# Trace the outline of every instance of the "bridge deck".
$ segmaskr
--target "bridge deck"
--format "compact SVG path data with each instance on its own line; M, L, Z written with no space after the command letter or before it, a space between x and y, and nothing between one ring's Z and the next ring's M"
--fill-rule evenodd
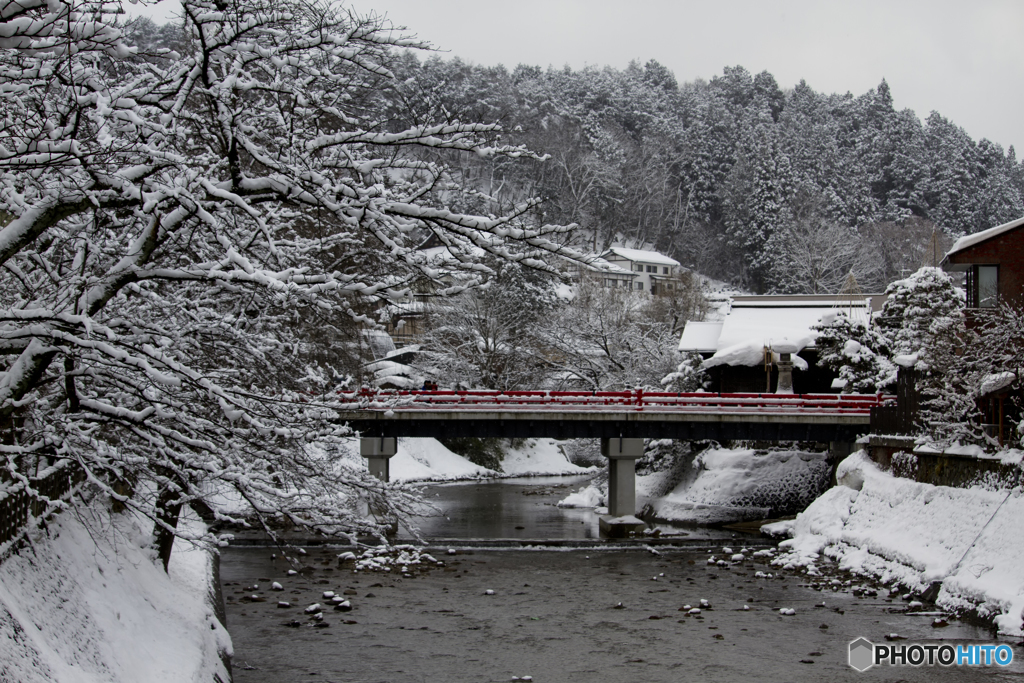
M349 408L339 411L339 417L365 436L467 437L640 438L799 441L851 441L868 431L871 407L880 404L881 396L674 393L656 392L364 392L342 395Z

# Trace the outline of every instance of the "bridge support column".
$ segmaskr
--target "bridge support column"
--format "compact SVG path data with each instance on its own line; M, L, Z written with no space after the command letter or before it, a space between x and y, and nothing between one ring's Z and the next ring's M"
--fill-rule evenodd
M639 438L601 438L601 454L609 459L608 515L601 517L599 521L600 532L604 536L615 538L628 536L629 532L641 532L646 525L636 518L635 467L636 460L643 455L644 440Z
M360 454L367 459L368 468L371 474L385 482L389 482L389 461L397 452L397 437L369 437L360 439Z

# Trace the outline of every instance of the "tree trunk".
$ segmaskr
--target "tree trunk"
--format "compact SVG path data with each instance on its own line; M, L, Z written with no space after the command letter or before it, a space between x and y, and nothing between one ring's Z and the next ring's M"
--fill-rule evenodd
M168 568L175 537L173 531L177 525L182 505L174 502L180 498L179 493L169 488L165 488L161 492L157 502L156 511L159 522L155 525L154 534L159 557L166 572Z

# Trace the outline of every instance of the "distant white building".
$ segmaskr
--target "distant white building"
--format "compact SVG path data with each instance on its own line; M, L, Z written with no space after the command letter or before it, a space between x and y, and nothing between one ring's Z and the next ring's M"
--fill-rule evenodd
M679 262L658 252L617 247L611 247L600 256L618 270L604 274L604 285L608 287L626 287L638 291L644 291L654 294L664 293L660 290L672 290L676 285L676 279L680 272L681 266Z

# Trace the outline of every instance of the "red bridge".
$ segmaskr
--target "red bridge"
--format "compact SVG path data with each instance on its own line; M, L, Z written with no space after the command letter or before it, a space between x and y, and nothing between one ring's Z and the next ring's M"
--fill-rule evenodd
M728 394L627 391L619 392L553 391L378 391L364 390L339 395L345 406L338 417L366 436L494 437L613 438L651 438L847 442L868 431L871 408L882 404L882 395L787 394Z
M338 416L361 434L360 452L367 459L369 471L385 481L389 480L389 459L398 452L398 437L504 437L601 438L601 451L609 462L608 515L601 518L601 533L619 537L644 527L635 517L635 463L644 453L644 438L827 442L833 463L850 452L857 437L869 430L871 408L882 404L882 395L830 395L732 394L645 392L447 391L362 391L339 395L344 405Z

